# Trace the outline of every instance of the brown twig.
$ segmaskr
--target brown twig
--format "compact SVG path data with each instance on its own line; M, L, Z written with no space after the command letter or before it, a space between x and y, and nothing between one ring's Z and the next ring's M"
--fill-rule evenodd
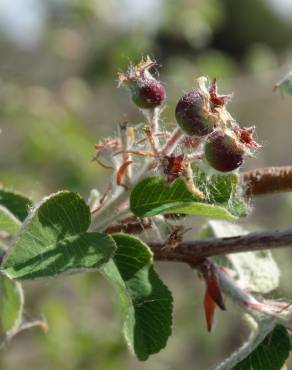
M280 248L285 247L292 246L292 228L282 230L277 230L265 232L256 232L245 235L234 237L189 241L184 241L178 244L175 248L169 249L163 248L163 243L155 242L149 244L150 247L154 254L154 259L162 261L169 261L184 262L194 266L201 263L207 257L250 251L255 251Z
M130 216L132 217L128 217L123 220L119 221L116 225L111 226L106 229L105 232L109 234L118 233L120 232L132 234L138 234L144 231L144 230L152 228L153 224L150 218L138 218L134 216Z

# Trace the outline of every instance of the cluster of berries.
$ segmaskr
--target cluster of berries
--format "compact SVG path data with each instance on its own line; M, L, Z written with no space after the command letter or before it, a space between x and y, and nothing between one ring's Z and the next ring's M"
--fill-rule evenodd
M253 138L254 127L244 128L240 128L238 124L226 109L227 102L231 100L232 95L219 95L217 91L217 84L215 78L210 84L206 77L200 77L197 81L198 87L184 94L179 100L176 106L175 114L177 123L186 136L192 139L198 138L204 142L204 157L211 167L220 172L227 172L235 170L241 166L246 155L251 155L253 150L260 147ZM119 82L129 88L133 102L141 109L159 109L165 101L166 97L165 89L162 83L154 77L148 70L156 64L149 57L135 66L131 66L127 74L119 74Z

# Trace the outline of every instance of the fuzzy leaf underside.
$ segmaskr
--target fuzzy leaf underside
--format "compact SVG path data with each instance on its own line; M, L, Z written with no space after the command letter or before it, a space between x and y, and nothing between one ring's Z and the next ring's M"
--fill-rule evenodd
M268 322L262 322L259 327L257 332L253 334L249 341L246 343L225 362L219 366L216 370L281 370L291 351L291 342L287 330L284 326L266 321Z
M280 272L270 250L266 250L264 251L247 252L236 254L230 254L225 256L215 257L213 259L223 266L227 266L235 271L241 283L241 287L250 291L260 293L267 293L277 288L280 280ZM201 239L215 237L219 238L236 236L245 234L248 232L240 226L221 220L210 220L201 233Z
M261 319L258 323L258 329L252 333L250 338L239 350L235 352L220 365L215 370L280 370L289 355L291 349L291 345L286 328L278 324L276 318L271 318ZM266 293L276 288L279 283L279 271L276 262L274 261L270 251L262 251L258 252L246 252L238 254L233 254L212 258L220 265L233 269L237 273L237 278L240 282L240 286L244 289L261 293ZM247 231L238 225L223 221L212 220L207 223L200 235L202 239L211 238L231 237L246 234Z

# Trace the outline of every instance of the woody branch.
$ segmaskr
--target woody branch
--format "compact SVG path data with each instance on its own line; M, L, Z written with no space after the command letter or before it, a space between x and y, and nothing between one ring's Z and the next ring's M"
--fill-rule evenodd
M284 247L292 246L292 228L281 230L277 230L262 232L256 232L234 237L219 238L215 238L203 240L185 241L179 243L173 248L165 248L164 243L154 242L149 244L156 260L165 261L170 261L183 262L193 265L200 264L202 260L208 257L250 251L256 251L270 249L276 249Z

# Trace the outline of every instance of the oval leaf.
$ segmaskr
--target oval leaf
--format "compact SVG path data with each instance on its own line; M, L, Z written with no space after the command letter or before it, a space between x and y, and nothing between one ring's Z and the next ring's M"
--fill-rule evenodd
M97 268L102 264L108 261L115 251L115 243L111 237L103 234L92 232L93 233L86 232L90 223L90 212L88 207L84 201L78 194L66 191L63 191L52 195L47 198L37 207L24 224L14 246L9 250L9 254L4 259L2 267L5 274L11 278L24 279L31 279L39 277L52 276L69 271L75 271L81 269Z
M230 203L222 203L222 205L215 203L202 202L199 198L193 195L188 189L183 180L179 179L175 180L171 185L166 185L165 180L161 177L152 177L143 180L135 186L131 194L130 201L130 207L132 212L139 217L149 217L160 214L171 213L179 213L232 220L237 214L238 208L237 206L234 215L230 212L234 210L226 206Z
M154 270L153 266L152 253L146 245L138 239L125 234L114 234L113 236L118 248L113 260L102 268L104 275L111 281L118 292L124 317L124 335L128 345L133 353L135 353L139 360L146 360L150 355L158 352L165 347L168 338L171 334L173 300L170 292Z

